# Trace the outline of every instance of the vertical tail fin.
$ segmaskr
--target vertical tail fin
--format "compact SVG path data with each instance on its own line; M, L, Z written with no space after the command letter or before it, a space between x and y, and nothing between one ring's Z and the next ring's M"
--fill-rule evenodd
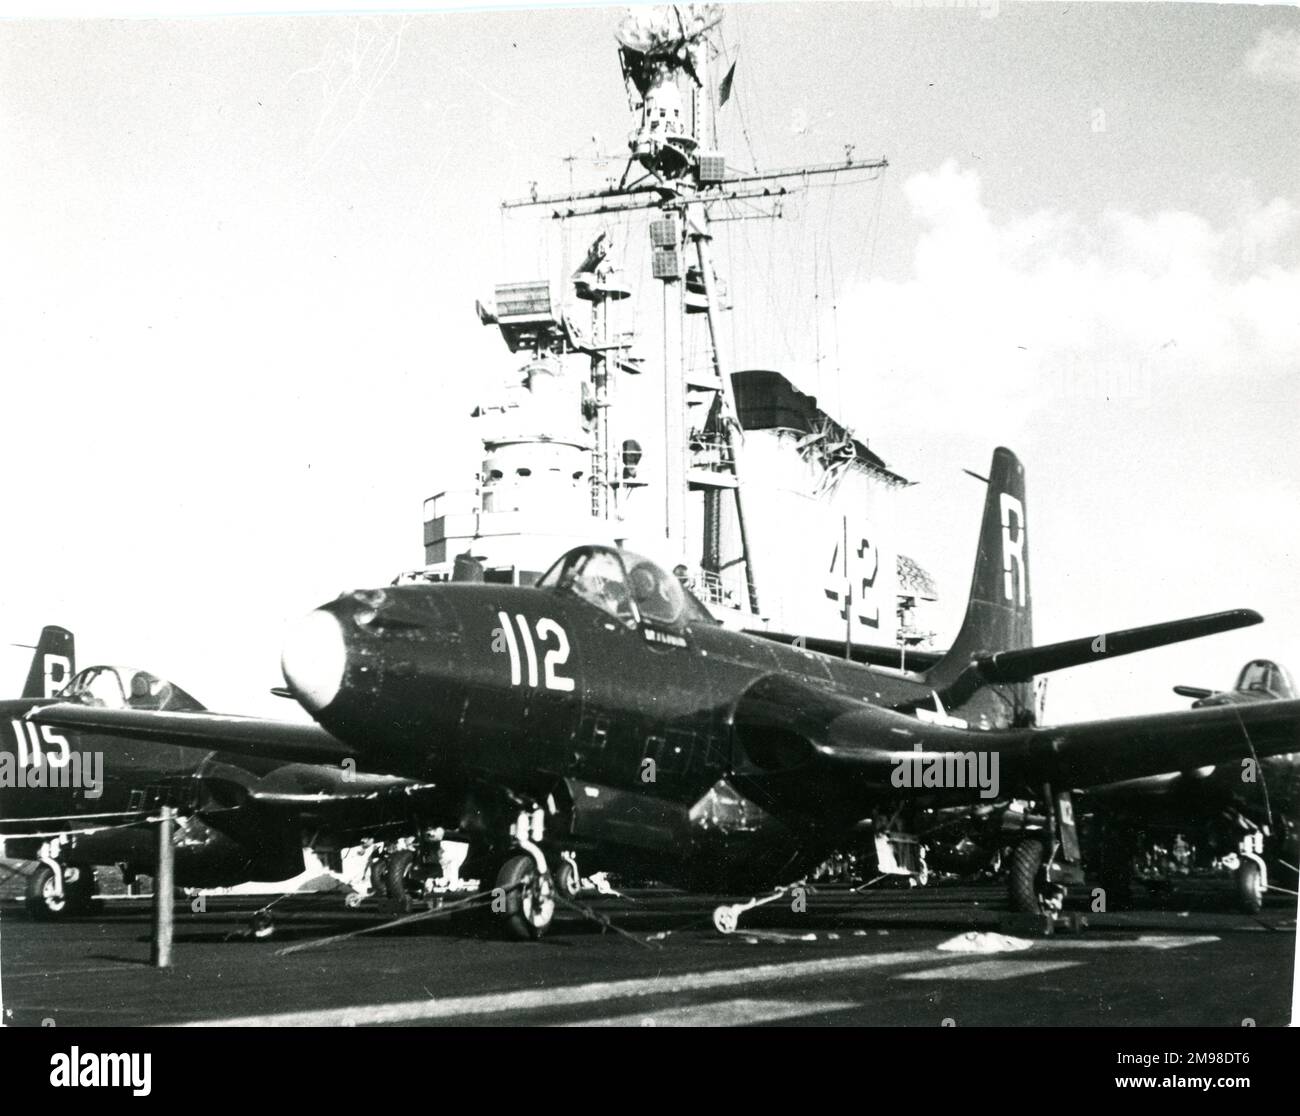
M1013 452L1000 446L993 454L969 598L963 624L948 653L926 673L927 684L940 693L952 686L974 659L1000 652L1032 646L1032 603L1029 572L1029 552L1023 466ZM1033 715L1032 687L1027 683L1004 687L1004 693L989 710L1019 721ZM953 693L949 699L964 704L972 695Z
M64 628L52 625L44 627L34 653L31 665L21 697L26 698L39 698L52 697L67 684L75 670L75 651L73 634Z

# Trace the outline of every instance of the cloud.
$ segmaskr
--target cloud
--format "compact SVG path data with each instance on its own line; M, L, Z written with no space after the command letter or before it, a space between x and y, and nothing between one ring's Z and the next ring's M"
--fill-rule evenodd
M1266 29L1261 32L1255 44L1246 56L1245 67L1251 75L1265 82L1284 84L1300 84L1300 31L1279 31Z
M903 187L915 221L920 227L912 275L904 280L872 279L850 295L851 319L870 323L873 373L854 409L888 421L922 413L945 429L964 430L977 421L1013 437L1039 407L1058 404L1062 396L1151 397L1165 376L1182 384L1235 375L1279 376L1300 364L1300 269L1293 243L1300 228L1300 209L1285 197L1244 206L1221 227L1194 213L1170 210L1147 215L1112 208L1091 219L1051 210L996 221L981 199L979 175L950 161L936 171L914 175Z

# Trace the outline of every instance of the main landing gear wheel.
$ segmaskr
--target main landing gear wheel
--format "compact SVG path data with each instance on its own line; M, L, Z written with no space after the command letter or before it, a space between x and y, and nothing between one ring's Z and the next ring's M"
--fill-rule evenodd
M405 913L411 909L412 901L407 888L406 875L414 860L413 852L406 849L399 849L388 857L384 880L385 888L383 894L394 909Z
M388 858L380 852L371 856L368 867L368 872L371 894L376 900L383 901L387 895L387 878Z
M1021 839L1014 848L1010 862L1008 881L1008 899L1013 912L1024 914L1043 914L1060 907L1060 897L1051 893L1057 889L1048 888L1044 879L1044 865L1047 851L1045 843L1037 838L1027 837Z
M521 854L510 857L501 868L496 879L496 887L505 890L505 925L511 936L522 940L539 939L548 929L555 912L554 886L550 873L539 871L531 855Z
M31 917L40 921L55 921L88 912L93 907L94 875L92 868L70 868L66 870L60 896L54 870L48 864L40 863L34 873L28 878L26 890L26 908Z
M1246 914L1257 914L1262 910L1264 889L1264 879L1259 864L1254 860L1243 857L1237 869L1236 876L1239 904Z
M271 938L275 932L275 926L273 917L269 910L256 911L251 917L249 923L250 936L255 940L265 940Z

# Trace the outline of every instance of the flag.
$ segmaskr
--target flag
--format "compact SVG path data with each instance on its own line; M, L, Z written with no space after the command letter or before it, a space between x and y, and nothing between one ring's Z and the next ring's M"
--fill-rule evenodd
M722 81L719 88L719 108L723 107L731 96L733 81L737 62L733 62Z

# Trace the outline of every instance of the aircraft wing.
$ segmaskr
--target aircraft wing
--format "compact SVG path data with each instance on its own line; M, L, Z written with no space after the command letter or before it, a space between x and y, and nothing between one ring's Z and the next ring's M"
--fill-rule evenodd
M337 764L357 753L317 725L230 715L99 708L72 703L59 703L35 709L27 715L30 720L53 727L182 746L223 751L305 764Z
M445 795L436 784L357 770L341 762L356 757L354 752L318 726L258 718L214 714L97 708L66 702L34 708L26 716L31 720L57 729L220 752L205 765L204 778L212 795L202 808L206 819L219 825L222 812L254 811L269 819L291 820L297 828L325 831L342 842L408 833L412 818L447 814ZM0 819L0 835L50 835L72 829L82 833L150 817L152 809L111 814L75 814L63 817Z
M1042 765L1051 772L1053 781L1085 787L1254 758L1300 752L1300 699L1282 701L1227 705L1078 723L1049 728L1031 730L1026 763L1032 768Z
M978 731L868 705L850 695L814 688L788 678L770 676L753 686L735 707L734 720L745 773L774 787L811 780L825 798L854 799L910 784L897 778L906 763L957 754L997 756L999 781L1004 792L1045 782L1077 789L1265 756L1300 752L1300 699L1209 707L1040 728ZM935 797L959 800L973 798L969 786L938 784Z

